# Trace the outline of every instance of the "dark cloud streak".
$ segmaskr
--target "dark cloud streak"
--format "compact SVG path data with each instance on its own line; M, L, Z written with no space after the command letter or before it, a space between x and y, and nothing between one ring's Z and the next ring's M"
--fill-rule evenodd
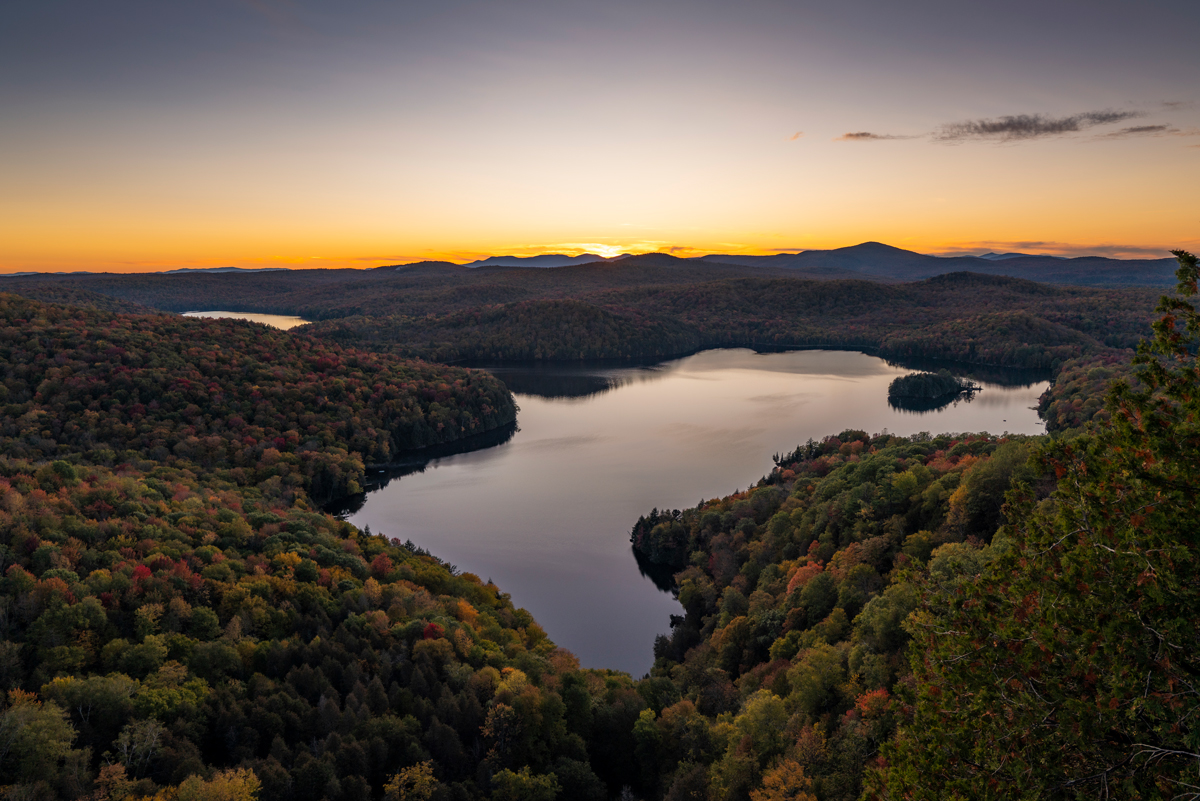
M1003 116L998 118L970 120L942 125L931 133L919 136L885 134L863 131L845 133L833 141L858 142L926 138L934 142L951 143L982 141L1006 143L1067 136L1146 116L1144 111L1100 110L1059 117L1042 114L1027 114ZM1168 124L1152 124L1125 127L1105 133L1097 133L1093 139L1114 139L1188 134Z
M1136 126L1128 127L1101 135L1101 138L1109 138L1113 139L1140 136L1154 136L1179 133L1179 130L1165 124L1154 125Z
M1009 142L1061 136L1144 116L1144 112L1104 110L1059 117L1036 114L1005 116L999 118L972 120L944 125L932 134L933 141L954 142L976 140Z
M894 135L886 134L878 134L870 132L848 132L833 141L867 141L890 140L899 140L917 138L913 136Z

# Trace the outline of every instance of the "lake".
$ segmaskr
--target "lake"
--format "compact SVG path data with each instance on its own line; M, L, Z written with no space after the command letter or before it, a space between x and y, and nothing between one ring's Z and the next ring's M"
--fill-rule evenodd
M1044 433L1044 426L1032 408L1048 384L1043 380L1006 378L1006 385L980 380L983 390L971 398L926 413L893 408L886 397L890 380L911 370L856 352L813 351L761 354L742 349L722 349L645 367L497 367L490 370L509 385L519 403L518 430L497 432L469 453L430 453L376 479L375 487L340 509L352 524L414 543L463 570L495 581L519 605L529 610L557 644L574 652L585 666L619 668L640 677L652 666L654 636L669 631L669 615L682 612L678 603L639 571L629 541L630 528L652 508L683 508L748 487L773 468L772 455L849 428L900 434L953 432Z
M280 329L287 330L311 322L300 317L283 315L226 311L217 311L194 311L184 312L182 316L209 318L225 318L246 320L260 323Z

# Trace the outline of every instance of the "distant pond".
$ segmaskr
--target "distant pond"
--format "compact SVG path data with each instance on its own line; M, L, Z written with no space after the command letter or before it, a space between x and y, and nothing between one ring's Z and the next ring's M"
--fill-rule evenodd
M280 329L287 330L311 322L300 317L293 316L246 312L218 311L194 311L184 312L182 316L209 318L225 318L246 320L260 323Z
M973 374L983 391L932 411L909 411L888 405L888 382L910 370L858 352L816 351L758 354L746 349L721 349L645 367L490 367L513 391L519 404L518 425L467 444L476 450L429 452L375 478L367 492L336 509L355 525L417 544L461 569L495 581L518 605L529 609L555 642L577 654L585 666L619 668L639 677L650 669L655 636L669 631L669 615L682 612L678 603L639 570L628 540L633 523L652 508L683 508L748 487L772 469L772 455L849 428L900 434L954 432L1041 433L1045 430L1033 407L1048 384L1043 374Z

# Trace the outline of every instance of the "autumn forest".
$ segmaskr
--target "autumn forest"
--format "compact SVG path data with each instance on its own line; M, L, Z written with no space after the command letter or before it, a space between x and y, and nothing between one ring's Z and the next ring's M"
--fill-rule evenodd
M1187 798L1200 784L1197 494L1200 490L1200 321L1196 258L1179 250L1178 290L1057 286L961 272L908 283L787 275L785 271L648 256L545 270L424 264L395 268L233 274L31 276L7 279L0 300L0 654L0 794L11 800L427 801L996 799ZM364 489L367 473L417 451L495 432L520 420L510 389L474 363L657 359L727 346L855 350L935 367L894 382L890 395L919 401L971 392L992 368L1038 369L1054 379L1038 407L1048 435L892 434L853 429L779 447L771 472L744 490L682 509L648 509L626 529L637 559L669 586L683 610L653 644L653 667L645 677L581 665L499 586L413 544L361 530L325 510ZM181 317L198 308L297 314L315 322L285 333L248 322Z

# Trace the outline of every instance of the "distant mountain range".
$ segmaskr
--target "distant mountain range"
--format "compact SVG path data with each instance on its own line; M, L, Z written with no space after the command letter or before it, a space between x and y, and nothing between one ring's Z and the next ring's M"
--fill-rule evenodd
M530 257L500 256L494 256L461 265L469 268L486 267L511 267L554 268L609 260L595 254L586 253L578 256L568 256L564 254L546 254Z
M220 273L245 273L252 274L270 272L290 271L290 268L276 267L252 268L228 267L198 268L180 268L169 270L151 272L146 274L169 275L173 274ZM104 274L91 271L80 270L78 271L69 271L43 272L31 271L1 274L0 277L21 277L42 275L46 276L67 275L95 275Z
M161 271L160 274L179 274L202 273L258 273L269 272L286 271L290 268L275 267L257 268L241 268L231 267L199 268L179 268L171 270Z
M573 256L550 254L531 257L493 256L460 266L469 268L492 267L555 268L599 262L619 263L651 257L660 262L667 259L681 263L707 263L793 271L805 277L826 279L857 278L888 282L908 282L953 272L970 272L1019 278L1045 283L1088 286L1169 286L1175 283L1176 259L1117 259L1102 257L1082 257L1072 258L1011 252L976 255L932 256L875 242L869 242L843 248L761 256L730 254L712 254L682 260L665 254L645 254L607 258L592 254Z
M1102 257L1066 257L1026 254L1017 252L938 256L922 254L872 241L844 248L766 255L712 254L684 259L664 253L633 254L607 258L589 253L573 256L562 254L545 254L531 257L492 256L461 265L444 262L426 262L373 268L378 271L408 270L433 266L443 269L561 268L604 263L633 267L747 267L770 271L784 271L797 277L825 280L858 278L888 283L916 281L956 271L1012 277L1050 284L1104 287L1140 286L1167 287L1175 285L1176 259L1169 257L1158 259L1117 259ZM183 268L161 271L159 275L289 272L288 267L244 268L243 267ZM27 273L9 273L7 277L89 274L85 273Z
M700 257L703 261L751 266L812 270L817 268L847 271L868 278L888 280L913 281L953 272L970 272L1019 278L1045 283L1094 286L1166 286L1175 284L1176 259L1169 257L1158 259L1114 259L1102 257L1067 258L1013 253L942 257L926 255L874 242L844 248L765 256L748 256L717 254Z
M1039 257L1034 254L1027 254L1015 253L989 253L978 256L978 258L986 259L996 261L1005 260L1015 258L1024 258ZM969 257L973 254L953 254L957 256L965 256ZM1052 256L1048 258L1056 258L1060 259L1066 257Z
M0 274L0 277L21 277L43 275L51 276L58 275L85 275L92 274L87 271L60 271L43 273L35 271L25 271L21 272L9 273Z

